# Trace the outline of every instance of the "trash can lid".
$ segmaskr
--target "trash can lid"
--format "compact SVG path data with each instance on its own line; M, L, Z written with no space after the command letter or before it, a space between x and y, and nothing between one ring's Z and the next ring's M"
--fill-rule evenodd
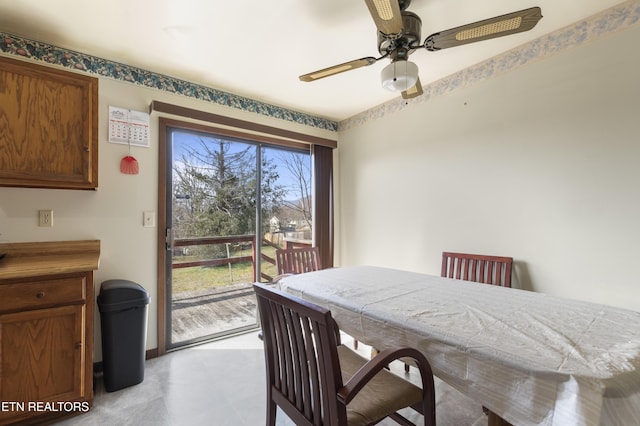
M141 306L148 304L150 299L149 294L141 285L131 281L118 279L104 281L101 285L101 287L97 302L101 311L107 311L111 308L119 308Z

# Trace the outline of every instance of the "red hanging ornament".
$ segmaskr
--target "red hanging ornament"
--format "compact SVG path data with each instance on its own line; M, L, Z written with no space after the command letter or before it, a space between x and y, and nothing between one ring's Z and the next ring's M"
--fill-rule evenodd
M137 160L131 155L126 155L128 156L123 157L120 163L120 169L121 173L126 174L135 175L139 173L139 165Z

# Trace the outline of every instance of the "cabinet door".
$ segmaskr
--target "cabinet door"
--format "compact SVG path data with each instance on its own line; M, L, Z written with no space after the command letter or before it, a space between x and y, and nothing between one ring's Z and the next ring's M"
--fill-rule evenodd
M97 109L98 81L94 77L11 59L0 57L0 165L0 186L16 186L54 188L95 189L98 184L98 166Z
M84 381L85 345L83 327L84 305L74 305L0 315L0 401L22 402L27 408L29 402L77 401L85 396ZM27 413L0 411L0 424L12 417L19 416Z

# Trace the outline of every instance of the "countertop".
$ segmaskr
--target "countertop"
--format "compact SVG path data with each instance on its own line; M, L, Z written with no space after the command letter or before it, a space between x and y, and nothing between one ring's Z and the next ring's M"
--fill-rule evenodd
M74 241L36 242L20 243L8 243L0 244L0 252L6 255L0 260L0 280L34 277L97 270L99 266L100 240L80 240Z

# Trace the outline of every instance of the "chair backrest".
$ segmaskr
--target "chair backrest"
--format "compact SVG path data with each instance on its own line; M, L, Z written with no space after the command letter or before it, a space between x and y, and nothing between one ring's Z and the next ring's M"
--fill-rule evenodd
M321 268L319 251L318 247L299 247L301 248L283 249L276 250L276 261L277 273L278 275L287 274L297 274L320 270Z
M329 310L256 282L254 288L256 292L265 348L265 355L267 374L267 404L276 404L298 425L347 425L346 406L338 403L337 392L343 386L337 348L339 341L338 330ZM275 407L271 407L272 412L275 413Z
M442 252L442 263L441 276L451 278L495 285L506 287L511 287L511 279L513 258L496 256L470 254L447 252Z

